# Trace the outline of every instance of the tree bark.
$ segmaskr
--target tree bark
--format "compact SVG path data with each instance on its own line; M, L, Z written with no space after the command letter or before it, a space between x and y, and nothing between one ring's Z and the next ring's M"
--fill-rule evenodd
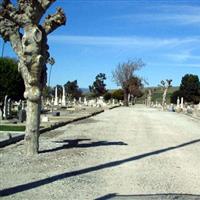
M25 139L26 151L27 155L34 155L38 153L39 147L39 135L40 119L41 101L41 100L35 102L28 100L27 101L27 115L26 124Z
M165 105L167 92L168 90L168 88L165 88L163 94L162 106L164 107Z
M126 89L124 89L124 106L129 106L128 103L128 90Z

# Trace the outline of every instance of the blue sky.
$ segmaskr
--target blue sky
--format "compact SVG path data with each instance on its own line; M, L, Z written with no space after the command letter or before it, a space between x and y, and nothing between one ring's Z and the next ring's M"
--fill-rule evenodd
M141 58L147 66L135 73L148 81L150 86L157 86L162 79L173 79L172 84L175 86L180 85L181 78L187 73L195 74L200 76L200 0L118 0L57 0L48 12L53 13L58 5L64 9L68 20L66 25L57 30L49 36L50 55L54 57L56 62L52 68L51 85L63 84L70 80L78 80L79 87L87 87L93 82L96 75L101 72L107 74L107 79L106 83L108 89L117 88L116 84L112 80L112 72L118 63L125 62L130 59ZM7 43L6 46L4 56L15 56Z

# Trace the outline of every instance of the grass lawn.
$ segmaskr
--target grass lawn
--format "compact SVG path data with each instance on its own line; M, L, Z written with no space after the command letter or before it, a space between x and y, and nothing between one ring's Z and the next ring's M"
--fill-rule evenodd
M17 131L15 132L20 131L25 131L25 126L17 126L11 125L13 126L9 125L0 125L0 131Z

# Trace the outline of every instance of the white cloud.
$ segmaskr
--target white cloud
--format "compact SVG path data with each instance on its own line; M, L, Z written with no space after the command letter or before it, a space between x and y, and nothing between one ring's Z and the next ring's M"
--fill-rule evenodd
M192 68L190 67L195 68L200 68L200 62L198 63L185 63L171 62L167 62L169 63L163 62L164 63L160 62L159 63L153 62L148 62L148 66L151 66L160 67L158 68L163 67L174 67L172 68L177 67L185 67Z
M114 17L116 19L122 19L127 20L133 22L151 22L149 21L156 22L154 21L161 22L167 22L172 23L176 25L200 25L200 12L198 15L194 14L163 14L157 13L159 14L133 14L125 15Z
M200 56L193 55L189 52L179 52L181 53L166 54L165 57L169 58L171 60L180 62L184 62L190 60L197 61L195 62L200 62Z
M88 46L123 46L137 48L151 48L153 49L162 47L166 47L173 48L182 45L187 45L196 44L194 45L200 44L200 38L198 37L184 38L158 38L130 36L131 37L117 37L95 36L70 36L58 35L54 35L49 37L50 42L65 44L83 45Z
M156 22L165 22L170 23L176 25L200 25L200 6L179 5L178 5L160 5L159 7L151 6L145 13L141 14L136 13L132 14L126 14L119 16L115 16L110 19L122 20L126 20L130 22L151 22L149 21Z

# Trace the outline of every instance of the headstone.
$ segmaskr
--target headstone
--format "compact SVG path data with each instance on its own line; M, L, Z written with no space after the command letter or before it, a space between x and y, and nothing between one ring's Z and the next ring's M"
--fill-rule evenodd
M58 106L58 96L57 91L57 87L56 85L55 91L54 104L54 106Z
M181 109L185 108L184 107L184 100L182 96L181 98Z
M180 107L180 100L178 96L177 101L177 107Z
M52 97L51 101L51 105L54 105L54 98Z
M3 120L3 114L1 108L0 111L0 120Z
M200 102L197 106L197 110L199 110L200 112Z
M27 110L23 109L21 110L20 110L18 114L18 118L21 123L25 121L26 121L26 111Z
M96 107L97 103L96 105L96 100L92 99L93 100L89 100L88 105L92 107Z
M174 112L175 111L174 106L174 104L171 104L168 109L169 111Z
M65 87L63 86L62 100L61 105L65 107L66 105L66 98L65 91Z
M103 96L100 96L97 101L97 106L100 107L105 107L106 105L106 103L104 101Z
M73 105L76 105L76 98L74 98L73 101Z
M11 109L11 103L12 103L10 98L9 97L7 104L7 114L9 118L12 116Z
M22 101L21 104L22 105L21 108L23 110L25 110L25 101Z
M8 96L6 95L4 99L4 103L3 112L3 119L7 119L8 117Z
M131 96L132 95L128 94L128 102L130 102Z
M47 116L41 116L41 122L49 122L49 117Z
M46 105L50 106L51 104L51 102L49 98L47 98L46 101Z
M193 109L191 108L192 107L188 105L187 108L187 112L188 114L192 114L193 113Z
M60 98L58 98L58 105L61 105L62 103L62 99Z
M156 104L155 106L156 108L160 105L158 105L158 101L156 99Z
M85 96L84 99L84 105L87 106L88 106L88 102Z
M18 104L17 112L18 111L19 112L22 108L22 100L20 100Z

